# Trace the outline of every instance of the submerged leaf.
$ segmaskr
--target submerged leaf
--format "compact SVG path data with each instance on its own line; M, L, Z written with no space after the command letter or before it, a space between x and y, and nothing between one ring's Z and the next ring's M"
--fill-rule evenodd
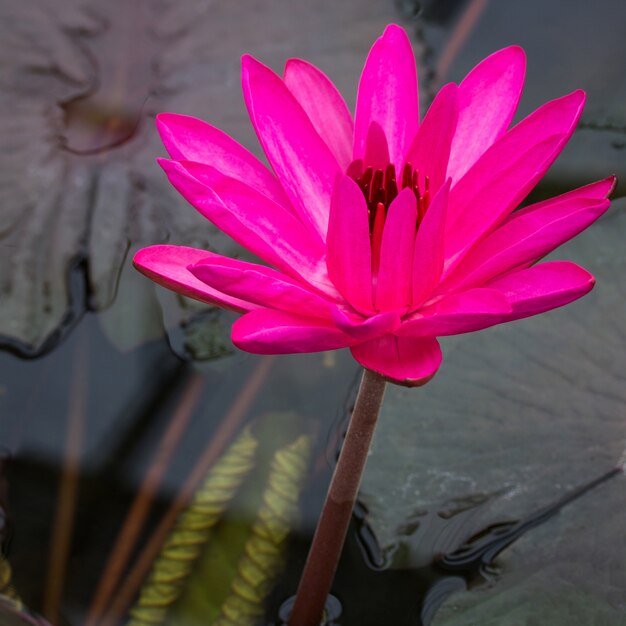
M277 452L292 444L302 434L303 420L295 413L272 411L258 417L252 426L253 434L259 443L255 461L254 471L250 473L213 530L210 537L191 574L186 581L184 591L167 617L168 622L182 626L212 624L218 617L227 598L232 595L231 583L237 576L241 559L252 536L252 526L264 504L265 493L268 488L270 469L274 463Z
M3 596L14 602L18 610L22 610L22 602L12 582L12 570L8 561L4 555L0 552L0 596Z
M268 483L262 498L263 503L251 530L251 535L247 542L235 576L231 585L231 592L222 605L220 614L212 626L252 626L257 618L262 614L264 601L283 563L283 553L285 541L290 531L297 508L300 491L307 467L311 444L310 436L303 435L281 450L277 452L271 464Z
M139 598L130 612L129 626L138 626L146 624L159 624L163 622L169 609L179 597L187 579L205 545L209 538L210 532L220 518L243 481L254 466L254 458L259 443L247 428L212 468L187 509L180 516L154 564L151 572L140 593Z

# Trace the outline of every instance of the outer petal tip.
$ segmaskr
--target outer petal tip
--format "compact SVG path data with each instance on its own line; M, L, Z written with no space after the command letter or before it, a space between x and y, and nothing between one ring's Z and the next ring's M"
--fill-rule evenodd
M526 70L527 66L527 56L524 48L519 45L511 45L500 50L498 54L506 54L509 58L510 64L516 66L519 73L521 85L525 83Z
M265 65L249 54L243 54L241 57L241 77L244 88L244 94L245 94L248 82L251 76L252 75L262 68L268 69Z
M305 60L298 58L290 58L285 61L283 76L284 76L290 71L300 66L310 67L312 64Z
M268 70L271 71L267 66L257 59L251 55L246 53L242 55L241 59L242 75L244 76L260 69Z
M150 246L138 250L133 257L133 264L136 269L146 276L162 286L186 296L208 303L231 309L240 312L246 312L256 308L255 304L228 295L205 284L198 279L186 268L213 254L205 250L181 246L163 244Z
M382 38L389 40L390 39L401 39L410 43L408 36L404 28L395 23L391 23L386 26L383 32Z
M176 118L183 117L179 115L174 113L166 112L161 112L156 115L155 120L155 125L160 136L162 137L170 132L170 125L176 121Z
M252 63L258 63L255 58L251 55L247 53L244 53L241 57L241 63L243 67L247 66Z
M496 54L507 54L514 60L521 64L526 65L526 54L524 48L519 45L514 44L506 47L497 52Z
M584 107L586 100L586 93L583 89L578 89L567 95L564 97L570 99L574 102L578 104L579 112L579 116ZM577 117L576 120L577 123Z
M165 112L161 112L156 115L155 120L155 124L160 133L162 127L167 125L167 120L169 115L172 115L169 113Z

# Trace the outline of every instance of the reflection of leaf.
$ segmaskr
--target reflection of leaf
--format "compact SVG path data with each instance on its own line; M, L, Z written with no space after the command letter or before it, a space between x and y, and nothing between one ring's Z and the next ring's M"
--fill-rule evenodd
M157 558L147 581L142 588L139 599L131 612L130 624L134 625L162 623L168 610L180 595L185 583L208 539L211 530L217 523L244 479L254 466L254 459L257 447L257 441L251 434L249 430L245 430L211 469L202 485L195 494L190 506L181 515Z
M559 256L580 262L597 276L598 286L588 297L563 309L471 335L443 339L444 365L435 379L419 391L389 387L364 479L361 495L370 512L368 520L391 567L417 567L430 563L435 555L452 552L474 534L495 523L524 517L557 499L573 486L581 485L613 466L622 453L624 436L623 410L626 400L623 373L626 369L626 319L622 313L626 292L626 259L623 242L626 233L626 205L618 200L610 213L577 239L559 251ZM594 545L587 545L586 559L576 558L581 575L588 583L588 590L600 600L609 598L601 581L611 570ZM598 525L597 512L576 502L563 513L586 529ZM605 523L601 535L606 546L621 544L621 526ZM563 539L562 568L580 541ZM623 498L615 498L612 514L622 519L626 511ZM617 583L626 589L626 572L622 564L615 574ZM552 522L541 528L550 546ZM503 577L515 576L515 565ZM549 558L537 568L550 566ZM596 492L601 501L604 487Z

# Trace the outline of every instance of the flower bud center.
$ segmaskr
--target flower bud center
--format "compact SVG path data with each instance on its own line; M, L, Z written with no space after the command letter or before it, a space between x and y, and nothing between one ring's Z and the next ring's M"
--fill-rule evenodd
M372 255L372 274L375 285L377 279L380 263L383 234L387 213L390 205L400 192L408 188L413 192L417 203L417 225L418 229L430 202L429 180L428 176L420 177L419 172L413 168L410 163L405 163L399 182L396 178L395 166L389 163L384 170L371 167L364 168L363 160L359 159L352 162L345 173L354 180L362 191L367 204Z
M421 221L430 203L429 180L428 176L420 178L419 172L413 168L409 162L404 165L401 178L397 181L395 167L392 163L388 164L384 170L370 167L364 168L362 159L352 161L346 172L355 181L362 191L367 204L370 229L370 233L374 232L377 224L383 225L388 208L401 190L408 188L412 190L417 201L418 217L418 226Z

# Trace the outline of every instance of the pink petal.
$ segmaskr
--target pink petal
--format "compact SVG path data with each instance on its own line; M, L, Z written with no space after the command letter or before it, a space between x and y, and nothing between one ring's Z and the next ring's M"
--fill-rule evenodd
M510 219L474 247L458 266L454 274L441 286L441 290L462 289L471 286L483 284L494 277L530 262L534 262L584 230L607 210L610 204L609 200L588 199L583 197L562 200L560 196L551 202L543 202L530 210L524 210L513 214Z
M239 348L248 352L260 354L281 354L311 352L339 349L351 345L355 340L338 330L334 324L318 318L307 317L285 312L268 309L258 309L241 317L233 324L231 337L234 344Z
M256 157L225 133L205 122L193 117L169 113L160 113L156 119L156 126L166 149L173 160L186 160L209 164L227 176L240 180L282 205L290 206L287 196L275 177Z
M483 329L503 321L503 316L511 313L512 309L506 297L496 289L479 288L446 296L434 304L423 308L404 322L397 332L398 335L419 337L424 336L440 336L460 334Z
M210 166L189 162L179 162L160 159L159 163L176 189L203 215L236 241L262 259L291 274L296 274L328 293L333 293L334 289L329 282L324 265L324 248L318 237L309 231L288 211L253 189L234 179L226 177Z
M210 256L218 256L207 251L183 246L165 245L155 245L138 250L133 259L133 264L139 271L162 286L194 299L240 312L246 312L255 309L256 305L244 300L228 295L205 284L188 271L187 266Z
M458 89L455 84L451 83L442 88L431 105L405 157L405 161L411 164L413 168L419 172L421 181L429 177L431 193L436 193L445 181L451 146L457 123L458 109Z
M332 318L334 322L341 331L354 338L363 341L374 338L393 331L400 326L400 315L395 311L390 311L365 318L349 310L345 307L335 306L332 313Z
M216 255L212 255L187 268L193 275L204 283L228 295L248 301L267 308L274 308L300 314L304 311L309 316L326 318L330 319L332 302L315 293L305 285L275 270L259 265Z
M501 291L511 304L513 311L506 317L506 321L518 319L538 314L567 304L581 297L590 291L595 283L594 277L583 268L573 263L565 261L553 261L539 264L529 268L513 272L488 283L488 287Z
M364 367L380 374L395 383L412 387L423 385L433 377L441 364L442 356L438 341L433 337L418 338L408 337L398 337L394 335L385 336L355 345L351 349L353 357Z
M406 151L417 130L419 122L418 87L414 54L409 40L404 30L397 25L389 25L382 36L374 44L367 58L359 84L355 116L354 159L365 157L367 135L371 124L375 122L382 128L387 139L391 161L399 172Z
M393 201L389 207L383 231L379 268L376 287L375 306L379 311L400 309L408 306L411 300L412 267L415 242L417 218L417 205L415 195L411 189L405 188Z
M444 242L450 183L449 179L433 199L419 227L416 237L413 262L412 281L412 303L414 307L418 306L431 295L438 283L442 272L444 259Z
M449 265L472 246L479 238L503 220L528 193L552 163L569 138L580 116L584 102L584 92L578 91L559 99L549 102L521 122L489 148L485 153L458 183L451 188L446 238L446 257Z
M248 55L242 58L242 79L245 101L257 134L269 161L302 221L324 239L326 234L331 194L335 178L340 169L335 157L315 129L308 116L281 79L268 68Z
M364 159L364 163L375 170L380 169L384 171L388 164L390 163L389 148L385 133L381 126L376 122L372 122L369 127L367 133Z
M354 127L352 117L343 98L335 86L325 74L313 65L301 59L290 59L285 66L284 79L285 84L305 111L316 130L334 154L340 166L345 170L352 160L352 147Z
M362 192L355 182L347 176L338 176L332 196L327 244L327 263L329 276L337 289L352 306L362 312L371 312L373 308L372 303L372 282L370 238L367 206Z
M526 212L530 212L548 205L567 200L572 200L580 198L602 200L608 197L612 192L616 185L616 176L610 176L605 179L580 187L555 197L544 200L540 202L529 205L511 215L511 219Z
M524 50L517 46L510 46L492 54L476 66L459 85L459 117L452 145L447 173L456 183L487 149L506 131L512 120L518 105L524 82L526 63Z

